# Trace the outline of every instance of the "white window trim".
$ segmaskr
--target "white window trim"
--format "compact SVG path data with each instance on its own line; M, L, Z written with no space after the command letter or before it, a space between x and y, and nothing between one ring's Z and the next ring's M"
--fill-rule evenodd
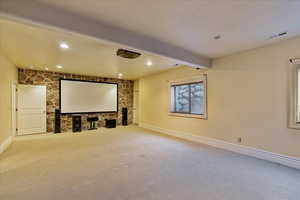
M300 70L300 63L291 63L289 67L289 96L288 94L289 100L288 119L288 128L295 129L300 129L300 123L297 123L297 111L296 111L298 108L297 102L298 88L298 83L297 85L298 79L298 70Z
M206 120L208 119L207 110L207 74L203 74L198 76L188 78L170 81L168 87L169 85L169 111L168 115L171 116L179 117L192 118L204 119ZM172 97L173 99L172 91L172 87L173 85L186 84L193 83L195 82L203 82L204 86L204 114L200 115L194 114L178 113L172 112L173 107L172 102L173 102Z

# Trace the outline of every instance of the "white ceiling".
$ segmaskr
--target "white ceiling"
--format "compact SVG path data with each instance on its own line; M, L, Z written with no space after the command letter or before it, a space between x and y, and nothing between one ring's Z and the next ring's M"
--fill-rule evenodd
M270 36L277 33L287 31L288 35L284 38L292 37L300 34L300 28L299 24L300 18L300 1L296 0L189 0L114 0L110 1L88 0L65 0L61 1L45 0L39 0L37 1L45 3L49 6L53 6L85 16L128 30L151 37L188 50L197 54L209 57L214 58L253 48L259 47L279 40L278 39L268 40ZM219 41L212 38L216 35L221 35L222 37Z
M108 77L118 77L118 73L122 73L124 79L135 79L144 76L173 68L177 61L163 57L141 52L142 56L132 60L126 59L116 56L117 49L124 46L115 46L106 44L89 38L60 31L47 29L35 26L18 23L6 20L0 20L0 41L3 49L15 65L22 68L30 68L40 70L44 70L47 68L52 71L90 75L94 75ZM61 42L65 42L70 45L70 49L62 49L58 46ZM154 64L149 67L146 64L149 59ZM58 69L55 65L62 65L63 69Z
M0 5L0 17L2 12L6 17L10 16L37 24L48 25L59 28L54 30L20 24L7 21L2 21L1 37L4 48L10 57L18 66L25 67L31 66L44 68L48 67L52 70L111 77L115 77L119 73L124 73L124 78L133 79L172 68L175 63L188 63L194 66L209 66L210 62L209 58L216 58L238 52L259 47L296 36L300 34L300 0L179 0L115 0L111 1L91 0L65 0L61 1L45 0L1 0ZM143 56L135 60L126 60L115 56L115 50L121 46L115 44L120 44L144 50ZM70 50L64 51L58 48L59 41L67 41L71 46ZM280 38L270 39L270 36L286 31L288 34ZM154 66L148 68L145 64L149 58L153 61ZM79 35L64 32L57 30L66 30L83 34ZM54 67L58 64L63 65L63 69L59 70ZM221 39L213 40L215 35L221 35ZM90 37L81 36L86 35Z

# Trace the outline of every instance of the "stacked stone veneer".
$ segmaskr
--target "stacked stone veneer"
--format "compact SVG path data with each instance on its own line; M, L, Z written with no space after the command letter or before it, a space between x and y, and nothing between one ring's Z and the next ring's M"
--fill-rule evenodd
M78 80L86 80L90 81L103 82L118 83L118 99L119 113L102 113L90 115L88 116L99 116L98 127L103 127L106 119L117 119L117 124L120 125L122 120L122 108L127 106L128 110L128 123L131 124L133 120L133 81L129 80L124 80L111 78L107 78L92 76L79 75L64 73L39 71L35 70L23 69L18 69L19 84L38 85L45 85L47 88L47 132L53 132L54 128L54 115L55 109L59 109L59 80L62 78ZM61 115L61 124L62 132L70 131L72 128L72 115L66 114L68 115ZM86 130L89 124L86 120L87 114L82 114L82 128Z

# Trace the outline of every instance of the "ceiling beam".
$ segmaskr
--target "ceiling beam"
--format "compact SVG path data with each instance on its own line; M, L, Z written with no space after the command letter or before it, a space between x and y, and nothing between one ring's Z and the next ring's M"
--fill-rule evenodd
M211 60L208 58L194 53L177 46L143 35L131 31L118 28L97 20L57 7L55 7L46 3L33 0L29 1L19 0L0 0L0 16L10 19L35 24L47 26L54 28L79 34L103 41L109 42L115 44L127 46L139 50L177 60L180 64L184 64L196 67L201 67L206 68L211 66Z

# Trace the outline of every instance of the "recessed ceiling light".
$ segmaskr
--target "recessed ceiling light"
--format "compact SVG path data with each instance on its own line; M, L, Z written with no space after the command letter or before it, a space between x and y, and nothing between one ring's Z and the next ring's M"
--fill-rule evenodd
M50 69L48 67L44 67L46 68L44 69L48 71Z
M68 49L69 47L70 46L66 43L60 43L60 45L59 46L63 49Z
M123 74L121 73L119 73L118 76L119 79L123 77Z
M60 65L55 66L59 69L62 69L64 67Z
M148 60L146 64L148 65L146 66L152 66L154 64L150 61L152 60Z

